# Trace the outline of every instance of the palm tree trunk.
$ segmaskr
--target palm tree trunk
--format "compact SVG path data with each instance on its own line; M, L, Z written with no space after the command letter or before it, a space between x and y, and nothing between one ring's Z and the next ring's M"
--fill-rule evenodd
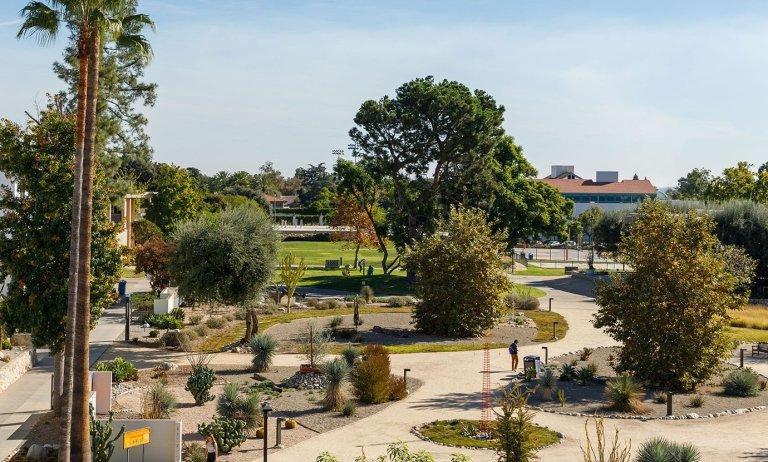
M77 312L77 321L75 331L75 354L73 364L73 390L71 450L71 458L75 461L90 462L91 458L89 407L90 381L89 370L90 294L92 221L93 207L93 187L98 86L101 52L101 39L99 30L91 30L89 34L90 43L89 52L86 108L85 139L83 154L83 175L79 235L79 250Z
M71 226L67 316L64 351L62 353L63 358L62 371L63 376L60 405L60 439L59 462L69 462L72 418L72 393L73 381L72 370L74 354L74 334L76 323L78 283L80 212L83 175L83 156L85 133L85 123L88 70L88 55L87 44L81 37L78 41L78 62L79 62L76 147L74 159L74 182Z

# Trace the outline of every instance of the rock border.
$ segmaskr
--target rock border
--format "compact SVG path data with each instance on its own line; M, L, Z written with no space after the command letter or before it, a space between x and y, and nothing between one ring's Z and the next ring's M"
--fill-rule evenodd
M709 419L732 415L738 415L765 410L768 406L763 405L754 407L747 408L727 409L716 413L700 414L694 412L690 413L667 416L649 416L625 414L601 414L559 411L554 409L528 405L529 408L538 411L556 415L580 417L596 417L608 419L649 421L654 420L686 420ZM549 359L552 360L564 356L582 353L584 348L570 352L564 353ZM613 349L620 345L602 346L591 348L592 350L607 349ZM768 377L756 372L757 375L768 381ZM600 377L595 378L600 380ZM727 364L731 364L726 361Z
M0 356L8 359L0 362L0 393L6 390L37 364L37 350L33 347L13 347L10 353L6 353L0 350Z
M461 446L451 445L433 440L425 436L420 432L420 428L428 424L436 421L430 421L432 422L423 423L419 425L411 427L410 432L423 441L429 442L441 446L467 450L482 451L495 451L491 448L485 448ZM561 444L566 437L560 432L547 427L543 427L558 434L560 438L557 442L546 445L535 450L540 451ZM437 419L440 420L452 420L450 419ZM456 419L460 421L464 419Z

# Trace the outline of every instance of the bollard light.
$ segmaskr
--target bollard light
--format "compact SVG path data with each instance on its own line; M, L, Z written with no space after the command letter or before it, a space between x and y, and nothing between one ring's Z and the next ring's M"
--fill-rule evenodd
M672 398L673 394L671 391L667 391L667 416L672 416L673 414Z
M740 368L743 368L744 366L744 354L746 350L747 349L741 348L740 351Z
M548 348L547 346L543 346L542 348L544 351L544 359L545 365L548 364Z
M286 419L283 417L278 417L276 420L276 443L275 447L278 448L285 448L282 444L282 428Z
M549 298L549 310L551 313L552 309L552 306L553 298Z
M553 334L552 338L553 340L557 340L557 329L558 323L559 322L555 321L553 323Z
M271 406L270 406L269 402L263 402L262 407L264 426L263 457L263 462L267 462L268 452L268 420L269 414L272 410Z

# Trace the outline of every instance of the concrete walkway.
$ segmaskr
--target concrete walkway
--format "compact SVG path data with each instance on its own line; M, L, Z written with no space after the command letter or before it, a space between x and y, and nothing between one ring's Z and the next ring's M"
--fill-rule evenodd
M383 411L344 427L320 435L271 455L269 460L277 462L312 461L319 453L326 450L335 454L344 462L351 461L364 450L369 459L383 453L388 443L405 440L413 450L424 449L434 453L437 461L448 461L453 453L462 452L470 456L474 462L494 462L498 459L492 451L448 448L419 440L408 431L413 426L438 419L465 418L476 419L480 418L482 351L469 352L392 355L392 368L396 373L406 366L412 369L411 375L423 381L425 385L405 400L392 405ZM606 434L611 436L617 426L621 431L621 436L635 448L649 438L660 436L676 441L693 443L701 450L704 462L719 461L768 461L768 441L765 436L768 428L768 412L757 412L746 415L687 421L661 421L605 420ZM553 307L567 319L570 327L566 338L557 342L521 347L520 355L541 354L541 346L549 346L550 357L583 348L617 344L609 336L593 327L591 320L597 308L587 286L582 286L568 278L526 277L517 279L542 288L554 299ZM534 421L564 434L561 444L539 452L540 460L551 462L574 462L582 459L579 443L584 440L584 418L555 415L539 412ZM508 376L508 356L506 350L492 350L492 382L504 385ZM768 360L750 360L750 364L761 372L768 373ZM280 362L293 363L294 358L280 357Z
M0 394L0 460L4 460L18 449L24 442L27 435L39 416L50 410L51 394L51 379L53 368L53 360L46 351L38 351L39 364L28 372L10 387ZM124 311L122 307L106 309L99 323L90 333L90 363L94 364L124 331Z

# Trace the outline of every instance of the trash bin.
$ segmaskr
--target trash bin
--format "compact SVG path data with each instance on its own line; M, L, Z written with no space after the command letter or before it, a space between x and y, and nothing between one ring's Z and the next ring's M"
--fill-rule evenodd
M534 255L533 253L529 253L528 256L528 260L533 260Z
M542 371L542 368L540 356L536 355L528 355L523 358L523 367L525 372L531 369L535 371L533 378L537 378L538 374Z
M118 283L118 291L119 297L121 300L125 298L126 294L127 282L126 280L120 280Z

